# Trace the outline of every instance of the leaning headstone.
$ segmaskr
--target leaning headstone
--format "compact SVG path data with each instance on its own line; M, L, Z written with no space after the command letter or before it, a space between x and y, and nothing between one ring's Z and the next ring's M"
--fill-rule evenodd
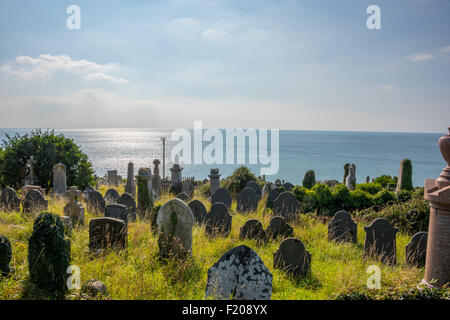
M79 202L78 201L78 197L80 193L77 187L76 186L72 186L69 191L69 195L70 201L65 206L63 210L65 216L66 216L70 217L73 226L78 225L83 225L85 221L85 210L83 205Z
M158 239L159 253L160 257L164 258L169 257L183 257L192 252L192 230L194 223L194 217L192 212L188 205L179 199L175 198L170 200L163 205L160 209L157 216L157 222L159 235Z
M0 235L0 275L3 276L7 276L11 273L11 268L9 264L12 258L12 250L10 242L6 236Z
M420 267L420 268L425 266L426 259L427 243L428 232L418 232L412 237L410 242L406 246L405 252L406 250L405 260L408 265L413 266Z
M214 194L220 187L220 178L221 174L219 174L219 169L215 168L213 168L210 170L210 174L208 176L210 179L210 195Z
M0 208L8 212L20 212L20 200L16 193L14 189L8 187L4 189L3 190L1 196Z
M227 206L220 202L214 204L211 208L210 212L205 216L205 230L207 235L214 236L220 235L222 236L226 236L230 233L232 224L232 216L229 214Z
M252 188L255 192L258 198L261 198L262 195L262 191L259 185L256 181L249 181L246 185L246 187Z
M300 203L291 192L285 191L278 195L278 196L273 202L272 210L276 215L280 215L286 219L286 221L291 221L295 219L300 213L301 207Z
M44 198L41 193L33 189L29 191L28 191L25 198L23 202L23 212L28 213L39 212L44 211L48 209L48 201L44 199Z
M273 203L278 196L282 193L281 189L277 187L277 188L271 190L268 195L267 200L267 205L269 208L273 208Z
M118 181L117 170L110 170L108 171L107 172L107 181L109 186L118 186Z
M128 220L131 221L135 221L136 219L136 204L134 199L131 194L127 193L125 193L121 195L118 201L118 203L127 207L128 216Z
M399 229L393 227L386 219L382 218L377 218L369 226L365 226L364 229L366 233L364 251L364 256L366 257L378 259L379 258L383 263L390 264L396 264L396 234Z
M257 210L259 198L253 188L249 187L245 187L239 194L237 198L237 202L236 211L239 213L244 213L253 212Z
M117 203L120 197L120 195L117 190L111 188L106 191L104 199L108 204Z
M226 205L228 209L229 207L230 209L232 202L232 198L230 194L227 189L222 188L218 188L214 194L212 194L211 199L212 204L214 204L220 202Z
M66 167L63 163L58 163L53 166L53 192L58 195L64 195L66 191L67 187L66 182Z
M189 204L189 206L194 216L194 218L195 222L200 224L203 223L207 213L207 211L205 207L202 202L196 199L196 200L191 201Z
M190 199L189 195L184 192L182 192L180 193L175 197L185 202L188 202Z
M117 204L110 204L106 206L105 211L105 217L108 217L123 220L127 225L128 221L128 211L126 206L125 205Z
M245 239L250 239L259 241L264 240L266 236L265 233L263 226L261 222L255 219L250 219L241 227L240 232L239 238L242 240Z
M128 163L127 174L127 180L124 191L129 194L134 198L135 198L136 194L136 186L134 178L134 164L131 162Z
M206 298L221 299L246 300L270 300L272 292L272 284L273 276L264 264L260 257L250 248L244 245L242 245L232 249L227 252L208 270L208 274L205 294Z
M288 224L284 218L280 216L276 216L271 219L269 225L265 231L266 235L268 239L275 239L279 237L286 238L292 237L294 236L294 232L292 227Z
M293 277L298 280L306 276L310 269L311 259L311 255L306 249L303 243L298 239L294 238L290 238L282 241L277 251L273 255L273 264L274 268L282 270Z
M353 222L350 215L346 210L342 210L337 212L336 212L332 220L328 225L328 237L329 241L344 242L352 242L357 243L357 224Z
M105 201L101 193L95 190L89 193L89 197L87 200L87 210L91 213L104 213L105 207Z
M66 282L68 277L67 270L70 264L70 240L66 239L63 225L58 215L51 213L43 213L38 216L34 222L33 231L28 242L28 261L30 281L44 292L44 294L50 298L57 299L63 299L67 290L67 286Z
M89 228L89 248L91 252L95 253L99 253L108 248L123 249L127 247L127 229L126 224L123 220L107 217L102 217L100 218L95 218L90 221Z

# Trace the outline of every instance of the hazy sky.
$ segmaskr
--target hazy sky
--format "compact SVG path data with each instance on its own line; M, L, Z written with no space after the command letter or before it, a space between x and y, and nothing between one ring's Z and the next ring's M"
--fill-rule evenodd
M242 0L90 1L5 1L0 3L0 127L50 127L54 128L127 127L148 127L192 128L195 120L202 120L204 127L227 128L233 127L314 130L416 131L445 132L450 120L450 0L373 0L369 1L331 0L286 1ZM66 8L73 3L81 8L81 30L68 30ZM368 6L373 4L381 8L381 30L369 30L366 25Z

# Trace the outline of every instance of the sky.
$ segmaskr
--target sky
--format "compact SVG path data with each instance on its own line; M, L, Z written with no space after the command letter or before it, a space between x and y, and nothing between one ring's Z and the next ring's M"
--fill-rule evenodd
M202 121L205 128L264 128L306 130L445 132L450 123L450 0L373 0L369 1L333 0L223 0L107 1L1 0L0 5L0 128L192 128L196 119ZM368 30L366 22L370 15L366 11L369 5L379 5L381 29ZM77 5L80 9L80 29L69 29L67 7Z

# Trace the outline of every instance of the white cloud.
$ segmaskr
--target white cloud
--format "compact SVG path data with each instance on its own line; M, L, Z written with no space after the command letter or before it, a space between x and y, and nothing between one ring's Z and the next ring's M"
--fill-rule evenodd
M116 69L119 64L111 63L102 65L94 62L83 59L79 60L73 60L67 55L58 55L42 54L35 58L28 56L17 56L14 61L10 61L3 65L0 69L2 72L19 77L25 80L33 80L31 79L46 80L51 79L59 72L63 72L79 76L86 80L100 80L112 82L123 83L129 82L126 79L114 77L104 73Z
M450 53L450 44L449 46L443 47L441 50L442 53Z
M407 59L414 62L418 62L427 61L432 59L435 57L431 54L427 53L420 53L412 55L406 57L406 59Z

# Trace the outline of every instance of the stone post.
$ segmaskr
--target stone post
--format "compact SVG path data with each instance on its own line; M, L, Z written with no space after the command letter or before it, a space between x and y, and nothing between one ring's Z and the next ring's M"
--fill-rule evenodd
M149 211L150 211L153 206L152 183L151 170L148 168L140 168L136 177L137 185L137 208L140 215L143 216Z
M177 194L181 192L182 192L182 172L183 168L178 164L176 162L170 170L171 172L171 192Z
M425 271L425 276L422 282L430 287L435 287L439 288L450 281L450 127L448 127L449 133L439 139L439 147L442 155L447 164L437 179L425 179L424 198L430 202L430 214L427 243L427 247ZM436 282L431 284L432 280L436 280Z
M125 186L125 192L131 194L134 199L136 196L136 187L134 177L134 164L131 162L128 163L127 178L127 182Z
M66 191L67 187L66 182L66 167L63 163L58 163L53 166L53 190L54 194L60 195L64 195Z
M159 171L159 167L160 161L159 159L155 159L153 162L154 166L153 179L152 183L153 191L154 191L156 195L160 196L161 192L161 179Z
M210 175L207 176L210 178L210 195L213 195L216 190L220 188L220 178L221 174L219 174L219 170L218 168L214 168L210 170Z

